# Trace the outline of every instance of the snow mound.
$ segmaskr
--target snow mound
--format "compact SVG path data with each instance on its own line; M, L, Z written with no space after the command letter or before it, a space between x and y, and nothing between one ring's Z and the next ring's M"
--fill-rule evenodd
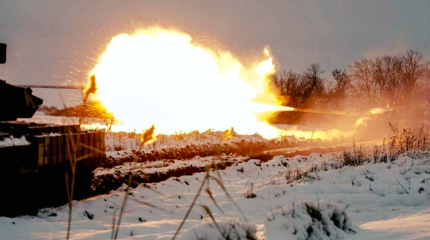
M307 202L301 202L291 205L283 207L274 212L267 214L264 224L266 228L266 232L265 235L268 240L287 239L295 239L299 240L310 239L343 239L346 232L350 232L351 226L351 221L348 215L345 211L346 207L343 204L323 200L311 203Z
M3 139L5 140L1 141L0 142L0 147L18 146L21 146L28 145L31 143L26 140L25 136L23 136L19 138L15 138L12 136L8 137Z
M427 209L416 214L394 218L393 219L374 221L370 222L360 225L360 228L365 229L370 231L371 233L368 239L430 239L429 222L430 224L430 209Z
M200 224L187 230L181 237L181 239L186 240L223 240L227 239L248 240L256 240L257 238L255 234L257 230L256 226L238 221L220 221L216 224L212 222Z

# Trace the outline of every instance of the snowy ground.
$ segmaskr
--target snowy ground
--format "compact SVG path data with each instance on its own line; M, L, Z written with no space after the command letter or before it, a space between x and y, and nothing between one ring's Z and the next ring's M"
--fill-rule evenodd
M231 229L229 236L241 239L252 238L254 230L257 239L307 239L309 225L313 227L312 239L330 239L324 234L323 227L331 234L331 239L430 239L430 155L426 152L405 155L390 163L367 164L357 167L343 166L340 153L316 154L288 158L278 156L267 162L255 160L236 159L237 163L219 172L226 190L233 200L233 204L223 188L216 182L218 175L215 171L210 173L214 178L205 184L201 195L178 237L182 239L218 239L219 232L211 219L211 213L224 233ZM118 237L120 239L171 239L186 213L205 177L205 173L197 173L191 176L172 178L160 183L148 184L151 188L140 186L131 191L123 217ZM74 202L72 233L72 239L111 239L113 216L119 214L119 209L124 198L125 186L108 194L81 201ZM0 218L0 239L65 239L68 215L68 206L54 209L43 209L37 217ZM304 201L319 207L323 216L326 220L325 225L314 221L306 214ZM340 229L333 224L334 212L343 219ZM152 162L149 172L165 167ZM205 189L209 189L217 203L216 206ZM154 205L157 209L140 203L139 200Z
M215 181L219 178L217 172L211 172L212 179L205 186L178 237L182 239L226 239L226 235L235 239L309 239L430 239L430 152L407 153L390 163L367 164L355 167L344 166L342 153L312 154L308 156L295 156L290 158L278 156L269 161L251 160L247 157L221 155L178 160L172 159L138 163L123 162L111 168L98 168L95 172L95 178L110 174L124 177L130 171L142 178L147 174L155 174L189 166L202 167L212 162L222 162L226 160L237 163L219 172L226 190ZM119 231L118 239L172 239L205 178L205 173L196 173L192 176L172 177L165 181L135 188L130 193ZM74 203L71 239L111 239L113 219L117 220L126 189L125 185L116 191ZM37 216L12 218L0 217L0 239L64 239L67 227L68 206L41 210ZM159 135L156 144L146 145L144 152L196 145L215 144L231 144L242 141L266 141L258 135L233 135L231 139L222 139L222 132L209 131L205 133L179 133L171 135ZM138 147L139 136L132 133L108 133L106 139L107 155L115 159L131 156ZM288 154L323 145L320 141L307 141L287 138L295 147L265 151L271 155ZM77 124L77 119L67 118L67 122L61 118L41 115L33 119L39 122L63 124ZM373 148L368 144L363 144L363 148L371 155ZM319 209L317 215L309 213L309 206ZM209 196L209 191L217 203ZM213 224L212 215L217 223Z

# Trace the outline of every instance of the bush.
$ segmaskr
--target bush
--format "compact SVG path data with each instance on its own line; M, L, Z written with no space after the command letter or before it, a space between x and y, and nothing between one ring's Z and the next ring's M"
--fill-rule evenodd
M233 221L231 222L225 222L209 223L205 223L201 224L189 229L182 235L181 239L188 240L243 240L256 240L257 238L255 234L256 232L256 226L240 222L241 221Z
M264 224L266 228L266 237L269 239L341 239L343 233L351 232L351 220L349 216L345 211L346 207L342 204L322 200L314 203L302 202L292 204L292 205L283 207L274 212L267 214Z

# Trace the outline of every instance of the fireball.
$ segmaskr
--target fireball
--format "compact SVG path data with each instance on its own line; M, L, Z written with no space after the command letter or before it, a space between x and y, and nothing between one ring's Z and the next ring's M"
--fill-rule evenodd
M279 100L277 94L270 89L267 76L275 72L273 59L265 48L265 59L248 69L229 52L216 52L204 46L196 45L190 36L181 32L154 28L140 31L130 35L122 34L114 37L90 74L96 76L97 86L97 97L122 125L114 125L114 130L133 131L141 131L144 127L155 124L159 133L169 134L179 131L188 131L195 130L204 131L210 128L221 130L229 129L233 127L237 133L244 134L258 133L268 138L278 137L280 131L266 123L266 115L260 113L282 110L291 110L293 108L278 106Z

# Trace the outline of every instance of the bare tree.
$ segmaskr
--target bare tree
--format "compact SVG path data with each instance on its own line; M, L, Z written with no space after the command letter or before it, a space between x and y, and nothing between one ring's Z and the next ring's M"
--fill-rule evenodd
M423 63L423 57L421 53L415 51L409 50L406 54L401 57L403 65L402 83L403 95L404 99L408 102L405 104L414 104L415 100L416 87L417 81L424 77L425 73L425 66Z
M327 92L331 107L337 110L339 110L343 109L345 104L344 102L348 95L352 95L353 86L351 84L351 79L346 70L342 70L336 69L332 71L332 75L334 80L335 81L331 83L327 83Z
M352 64L348 65L349 69L349 74L353 79L358 90L360 97L366 98L368 103L375 104L377 101L377 92L378 86L376 73L375 68L375 62L366 58L361 60L356 61Z
M396 109L401 108L421 111L422 110L430 110L430 62L425 60L420 52L409 50L403 54L382 56L371 59L365 58L349 64L347 70L336 69L332 71L333 81L327 81L322 77L323 71L319 64L310 64L302 74L289 71L274 75L272 82L286 100L284 105L300 108L324 108L328 109L366 111L370 108L386 106L388 104ZM283 113L284 118L300 119L301 113Z

